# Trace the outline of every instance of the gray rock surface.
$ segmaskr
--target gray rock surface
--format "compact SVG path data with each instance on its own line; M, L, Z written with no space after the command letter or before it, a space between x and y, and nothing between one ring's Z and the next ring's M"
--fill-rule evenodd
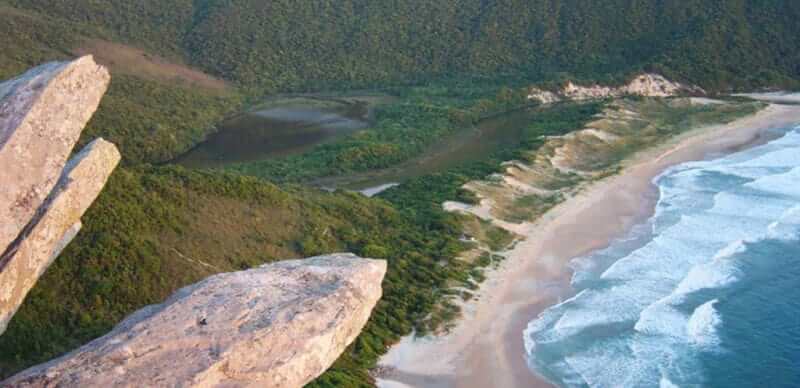
M82 130L97 108L101 98L107 89L110 77L106 69L96 64L90 55L71 62L56 62L43 65L29 71L17 78L0 84L0 188L0 251L4 250L21 232L49 194L62 172L64 165Z
M1 383L0 387L300 387L323 373L358 335L381 295L381 284L387 268L384 261L361 259L350 254L338 254L302 260L286 261L246 271L213 276L197 284L181 289L165 302L134 313L106 335L58 359L26 370ZM109 83L109 73L87 56L76 61L44 64L11 81L0 83L0 335L4 330L32 287L81 228L81 217L97 197L121 158L115 145L98 138L66 162L85 125L97 107Z
M359 333L381 295L381 283L386 271L386 262L358 258L350 254L337 254L301 260L283 261L246 271L216 275L178 291L164 303L144 308L128 317L110 333L56 360L24 371L0 384L5 387L301 387L326 370Z
M119 161L120 155L113 144L100 140L93 142L66 165L66 161L86 124L97 108L110 80L108 72L89 56L68 62L55 62L41 65L12 80L0 84L0 288L0 335L4 332L9 322L29 291L58 254L80 230L80 218L102 189L107 179Z
M78 154L70 160L53 190L17 238L4 252L0 253L0 333L4 332L8 323L32 287L62 250L78 232L81 225L80 218L93 202L101 191L120 159L120 155L114 145L102 139L97 139L88 145Z

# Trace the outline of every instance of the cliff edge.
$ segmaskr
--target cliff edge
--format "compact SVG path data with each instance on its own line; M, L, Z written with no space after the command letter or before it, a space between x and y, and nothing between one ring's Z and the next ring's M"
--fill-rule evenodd
M11 318L20 306L28 292L60 252L77 233L81 226L80 218L99 194L120 159L119 153L114 145L100 139L93 142L67 163L68 158L84 127L95 111L109 84L110 74L88 56L69 62L54 62L39 66L12 80L0 84L0 197L0 335L4 332Z
M357 336L367 321L373 308L381 296L381 283L386 271L386 261L362 259L350 254L336 254L301 260L282 261L245 271L215 275L178 291L162 304L146 307L131 315L108 334L58 359L22 372L1 383L2 387L268 387L282 388L301 387L325 371Z
M381 284L387 269L386 261L362 259L350 254L336 254L303 260L284 261L245 271L216 275L180 290L162 304L146 307L128 317L108 334L60 358L28 369L0 383L2 387L300 387L323 373L357 337L382 294ZM81 228L81 217L100 193L121 158L116 146L100 138L93 141L67 161L82 131L96 109L109 83L109 73L89 56L72 61L44 64L0 85L0 277L0 331L1 335L30 290Z

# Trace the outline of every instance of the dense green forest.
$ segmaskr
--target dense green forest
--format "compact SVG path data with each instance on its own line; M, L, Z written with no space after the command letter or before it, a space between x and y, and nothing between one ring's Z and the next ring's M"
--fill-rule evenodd
M89 0L58 2L47 0L2 0L4 4L77 23L99 34L174 57L179 57L257 93L287 90L374 86L389 81L410 81L451 74L512 73L535 80L567 75L589 79L619 78L640 70L654 70L713 89L794 84L799 76L800 42L795 38L800 32L800 4L791 0L698 0L676 1L644 0L463 0L447 1L413 0L378 2L366 0L195 0L172 1L167 8L161 1Z
M234 88L222 95L128 75L115 76L109 95L86 135L103 135L121 146L126 163L163 162L172 159L214 130L214 125L248 101L276 92L384 88L390 85L425 84L435 80L508 80L527 84L572 79L617 82L639 71L654 71L716 91L765 87L800 87L800 26L800 3L788 0L744 0L663 2L656 0L468 0L446 1L412 0L381 2L362 0L325 1L199 0L176 0L167 7L159 0L128 1L118 0L0 0L0 51L0 80L45 61L70 57L91 38L128 44L177 63L191 65L231 82Z
M233 112L242 105L242 97L235 91L225 94L209 93L204 90L188 88L129 75L117 74L112 71L112 82L99 110L83 133L82 143L101 135L119 146L126 163L160 162L172 159L202 139L226 113ZM88 25L73 23L27 11L7 7L0 1L0 59L0 79L6 79L17 75L30 68L45 62L73 57L72 49L81 45L82 39L91 36L102 36L104 33ZM69 5L65 2L56 2L60 4Z
M415 179L374 199L347 192L328 193L296 185L280 187L256 178L216 172L191 171L180 167L136 167L119 169L84 219L84 229L40 280L0 340L0 375L7 375L26 366L49 359L107 332L113 325L139 307L161 301L174 290L216 272L239 270L270 261L342 251L389 260L389 270L384 286L384 295L363 333L334 367L316 382L316 386L370 386L369 369L388 346L413 329L421 334L438 328L458 312L453 306L432 313L454 282L473 289L481 277L479 267L490 264L490 259L469 263L456 258L471 245L459 240L464 216L442 211L441 203L447 200L474 201L472 195L460 188L466 182L499 171L501 162L541 143L541 136L562 134L580 127L597 112L598 104L563 106L546 112L524 129L525 145L486 156L484 160ZM498 250L510 241L507 232L493 230Z
M563 134L582 127L604 104L560 105L543 111L522 130L520 143L470 163L414 179L373 199L346 192L327 193L301 185L311 179L392 166L421 153L429 144L474 126L481 118L525 105L524 90L529 84L573 79L618 82L639 71L654 71L716 91L770 87L798 88L800 75L800 2L785 0L662 1L658 0L395 0L176 0L167 5L161 0L0 0L0 80L46 61L69 58L91 38L122 43L177 64L195 67L231 83L230 89L220 92L113 70L111 87L80 142L102 135L119 146L125 160L84 219L84 229L42 278L0 339L0 377L58 355L108 331L120 318L145 305L159 302L177 288L218 272L242 269L270 261L340 251L390 260L384 295L366 329L332 369L313 384L318 387L371 386L368 370L387 346L413 330L423 333L436 329L458 312L451 306L440 306L453 282L472 288L490 259L469 263L455 259L470 246L459 240L466 218L441 210L443 200L475 200L461 185L500 170L500 163L541 146L542 136ZM224 117L276 92L360 89L381 90L397 100L377 110L372 127L295 157L238 165L227 171L197 171L163 165L205 138ZM492 230L498 249L511 238L503 231Z
M32 363L45 361L106 332L126 315L145 305L162 301L176 289L217 272L240 270L270 261L343 251L388 259L392 265L384 285L384 295L367 330L352 351L369 357L357 357L359 368L348 369L349 379L369 381L364 368L387 345L414 327L423 328L423 320L443 291L445 282L453 278L465 278L471 269L454 258L464 248L458 238L460 227L458 217L439 211L422 225L386 202L348 193L331 194L297 187L282 189L257 179L230 175L194 172L174 167L123 169L114 174L105 191L86 216L84 229L39 282L0 340L0 374L6 375Z

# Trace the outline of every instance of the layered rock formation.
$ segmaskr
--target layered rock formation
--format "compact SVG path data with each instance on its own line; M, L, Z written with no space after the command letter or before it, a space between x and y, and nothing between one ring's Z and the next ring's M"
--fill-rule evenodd
M3 187L0 194L0 247L7 247L28 223L51 190L60 176L66 161L84 127L95 111L107 87L110 77L105 69L95 64L91 57L85 57L72 62L58 62L46 64L33 69L13 80L0 84L0 167L0 177Z
M671 81L660 75L654 74L641 74L627 84L617 87L613 87L598 85L583 86L577 85L570 81L560 90L554 92L532 87L529 92L528 99L538 101L545 104L568 100L582 100L612 98L626 96L667 97L683 94L706 94L700 87L685 85Z
M4 332L9 321L32 287L62 249L75 235L81 226L80 218L102 189L107 179L119 161L120 156L114 145L101 139L92 143L70 161L66 161L86 124L96 110L109 82L109 74L103 67L96 65L90 56L73 61L49 63L38 67L13 80L0 84L0 207L0 333Z
M164 303L144 308L127 318L110 333L61 358L25 371L0 384L5 387L157 387L301 387L326 370L359 333L381 295L381 282L386 270L385 261L361 259L349 254L338 254L302 260L284 261L246 271L217 275L178 291Z

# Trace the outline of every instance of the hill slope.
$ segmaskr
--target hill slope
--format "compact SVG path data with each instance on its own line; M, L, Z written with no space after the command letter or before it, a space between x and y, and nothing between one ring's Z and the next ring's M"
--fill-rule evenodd
M174 158L211 132L222 117L256 97L280 91L359 88L455 77L457 93L433 87L447 103L436 102L428 95L389 111L383 126L293 161L259 166L260 175L274 179L327 171L329 157L353 155L352 170L378 167L400 158L371 151L370 146L403 143L403 156L428 143L428 136L414 144L406 134L445 132L469 126L472 117L495 110L491 89L513 79L512 85L564 79L618 81L645 68L713 90L767 86L797 87L800 76L800 3L787 0L738 0L665 2L660 0L403 0L378 2L366 0L176 0L165 6L163 0L0 0L0 80L40 63L96 47L98 39L126 54L107 61L128 57L132 62L111 65L113 84L85 133L86 138L102 136L120 145L125 161L86 218L86 228L44 277L0 341L0 376L59 354L101 334L131 310L161 300L174 289L216 272L233 270L275 260L343 250L390 260L386 296L363 335L317 386L365 386L371 381L366 371L385 346L411 330L428 330L454 311L435 314L449 283L472 285L475 267L455 259L466 248L459 240L463 220L442 211L441 202L466 196L458 187L500 169L500 158L421 178L384 195L385 201L343 193L327 193L221 173L146 166ZM525 147L538 148L541 135L578 129L595 114L594 108L569 107L542 115L541 123L532 123ZM183 73L204 80L224 79L226 90L172 80ZM492 86L466 99L475 78Z
M183 58L210 72L258 92L342 86L366 86L383 82L466 73L490 74L503 71L540 80L562 73L589 79L624 76L643 69L651 69L713 89L791 84L799 77L800 42L792 38L799 33L800 4L789 0L744 0L663 2L658 0L525 0L462 0L454 1L408 0L389 2L358 0L329 1L251 0L181 0L166 7L158 0L131 2L120 0L57 2L45 0L6 0L1 2L110 33L116 39L171 56Z
M161 1L81 0L62 2L47 0L0 0L0 51L0 80L43 62L94 51L101 62L111 66L113 80L109 95L85 135L102 136L120 145L125 164L168 161L187 150L215 130L214 126L248 100L277 92L305 90L375 88L435 80L467 78L519 83L559 82L564 80L618 82L645 69L713 91L767 87L800 88L800 40L792 38L800 35L800 3L787 0L741 0L664 2L657 0L459 0L455 1L407 0L382 3L364 0L321 1L257 0L180 0L165 7Z

